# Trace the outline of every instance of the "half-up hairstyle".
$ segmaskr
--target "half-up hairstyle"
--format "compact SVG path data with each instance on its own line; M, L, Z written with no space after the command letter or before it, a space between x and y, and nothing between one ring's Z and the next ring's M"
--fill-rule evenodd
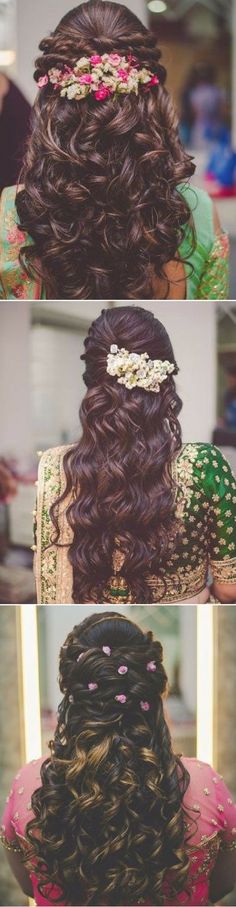
M32 861L41 894L52 899L51 885L58 885L65 903L72 905L132 905L150 899L153 904L160 905L186 889L189 867L186 845L189 838L182 801L189 784L189 775L179 758L173 753L170 735L164 716L162 697L167 687L167 678L162 661L163 656L161 643L154 640L151 632L144 633L134 624L118 613L93 614L70 633L60 653L60 686L63 696L58 713L58 722L54 739L51 743L51 757L44 761L41 771L42 786L32 795L32 807L35 818L28 823L26 834L29 845L26 862Z
M80 411L82 438L64 457L66 484L65 492L52 506L51 515L56 531L54 541L60 545L58 516L67 494L73 492L73 501L67 509L67 519L73 530L73 540L68 553L74 576L73 599L76 603L118 601L148 603L153 601L151 588L147 581L148 575L157 575L162 562L176 546L179 530L175 515L176 486L172 468L172 463L181 447L181 432L178 416L182 404L176 392L174 377L169 375L161 386L159 393L149 392L139 387L129 390L106 372L107 356L112 343L136 353L148 353L150 359L168 360L174 364L174 376L178 370L170 340L164 326L149 312L135 305L104 310L91 326L85 344L85 367L84 379L87 389ZM119 553L114 565L114 550ZM163 599L165 595L165 586L163 582ZM115 598L117 585L120 590Z
M164 273L166 263L176 258L179 247L191 218L189 206L177 187L192 175L195 167L180 142L176 117L170 97L165 87L166 72L161 64L155 38L125 6L107 1L91 0L76 7L63 18L54 32L39 43L42 54L36 61L35 79L45 76L50 68L73 67L80 57L109 52L134 56L140 64L158 75L159 85L147 92L126 94L98 103L90 96L80 102L62 98L49 82L39 91L34 108L31 133L21 178L24 188L17 195L17 207L21 228L31 236L33 245L22 248L21 263L29 274L40 274L48 298L71 299L152 298L154 294L153 283L162 280L159 296L163 296L163 277L168 295L168 282ZM190 230L190 248L194 241Z

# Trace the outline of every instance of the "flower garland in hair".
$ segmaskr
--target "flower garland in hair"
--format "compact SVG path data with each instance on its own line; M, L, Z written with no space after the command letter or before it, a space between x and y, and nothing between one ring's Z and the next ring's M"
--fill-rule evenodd
M125 385L126 388L130 390L136 387L140 387L147 391L151 391L155 393L159 393L161 384L175 371L175 365L167 360L151 360L146 352L141 354L135 353L131 353L127 350L123 348L119 349L116 344L112 344L107 359L107 373L113 377L117 377L118 383Z
M145 67L141 67L136 58L131 56L127 57L115 53L105 54L101 55L95 54L90 57L81 57L72 68L65 66L61 69L55 67L50 69L48 73L38 79L38 85L40 89L50 83L54 86L54 90L59 90L61 97L65 97L71 100L83 100L90 94L94 96L97 101L102 101L111 96L130 93L138 95L140 87L147 91L160 83L157 74L153 73Z

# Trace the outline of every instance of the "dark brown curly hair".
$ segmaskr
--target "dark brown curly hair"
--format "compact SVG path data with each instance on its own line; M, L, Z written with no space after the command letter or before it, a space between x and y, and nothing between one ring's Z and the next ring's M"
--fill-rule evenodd
M51 515L56 532L53 541L60 545L60 518L67 495L73 493L72 501L67 508L67 519L73 530L73 540L68 552L74 578L73 599L76 603L116 601L106 589L110 584L114 551L118 548L121 562L116 575L124 579L126 600L142 604L152 602L152 591L147 581L149 574L158 574L161 561L166 559L178 542L179 523L176 519L176 488L172 467L172 463L181 447L181 430L178 417L182 404L176 392L174 377L170 375L163 383L158 394L137 387L129 390L106 372L107 357L112 343L136 353L147 353L151 359L169 360L174 366L174 376L178 370L170 340L164 326L149 311L137 306L123 306L106 310L92 323L85 344L84 358L86 365L84 380L88 389L79 411L83 431L81 440L67 451L64 457L64 468L66 479L65 492L52 504ZM165 583L163 583L163 599L165 594Z
M167 677L162 663L163 655L161 643L154 640L152 632L145 633L136 625L118 613L92 614L69 634L60 654L60 686L63 696L58 712L58 722L54 739L50 744L51 756L44 761L41 770L42 785L32 796L33 819L27 824L26 835L29 845L26 860L28 865L33 863L40 890L44 897L53 899L52 886L59 886L64 903L71 905L132 905L148 898L155 905L166 903L166 898L185 891L188 883L189 861L186 847L191 832L187 831L182 801L189 784L189 775L180 758L174 755L169 731L164 715L162 698L167 686ZM117 694L125 697L123 704L116 700ZM121 675L118 669L121 665L128 670Z
M43 54L36 61L35 79L45 75L51 67L73 66L80 56L113 51L123 55L132 54L159 77L159 86L146 93L118 95L98 104L91 96L81 101L62 99L50 83L40 90L34 108L31 133L21 178L24 187L17 195L17 210L21 228L31 236L33 244L22 248L21 262L28 274L40 274L49 299L105 299L150 298L154 296L153 281L162 280L159 294L155 291L155 298L163 293L163 278L167 296L169 286L164 271L166 263L175 259L181 242L191 219L190 209L178 187L191 176L195 167L180 142L176 117L170 97L164 86L166 75L154 37L125 6L103 0L90 0L76 7L63 18L54 32L39 43ZM189 245L194 244L193 229L189 229Z

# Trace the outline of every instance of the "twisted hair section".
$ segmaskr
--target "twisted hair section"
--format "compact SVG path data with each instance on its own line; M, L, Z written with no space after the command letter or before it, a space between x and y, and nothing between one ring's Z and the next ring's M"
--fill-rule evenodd
M41 89L34 107L31 133L21 178L24 187L17 195L17 207L21 228L31 236L33 243L22 248L21 261L28 273L41 275L48 297L57 299L116 298L124 299L153 298L153 285L160 281L160 296L163 296L163 281L168 296L168 284L164 272L166 263L175 259L182 239L191 219L189 208L179 189L180 183L188 180L194 170L193 163L182 147L179 137L177 120L170 97L164 85L166 74L153 36L125 6L99 0L92 1L76 7L64 17L52 35L41 41L40 47L42 54L36 61L35 80L45 75L51 67L72 67L80 57L112 51L121 55L133 54L141 64L158 74L159 85L147 93L120 95L118 99L110 98L99 104L90 97L82 101L62 99L50 84ZM190 249L195 241L190 229Z
M32 803L35 818L28 823L27 836L29 847L27 862L33 861L37 868L40 893L48 895L50 885L56 884L69 905L97 904L137 904L140 899L151 898L155 905L164 903L164 892L170 892L172 897L187 887L189 864L185 843L185 827L182 800L189 783L189 776L179 758L174 756L169 731L164 717L162 698L167 683L161 644L154 640L151 632L143 633L137 626L118 614L109 612L104 615L92 615L70 633L60 654L60 685L63 697L59 707L57 728L51 746L51 757L44 762L41 772L42 786L33 794ZM141 711L140 702L149 700L149 711ZM116 697L125 692L125 703L121 705ZM126 667L126 673L119 675L120 664ZM155 670L149 671L147 666L155 664Z
M120 558L119 575L127 584L131 601L138 603L151 603L153 594L148 582L149 574L158 574L161 563L177 545L180 527L176 517L176 488L172 464L181 446L181 430L178 418L181 406L172 375L163 382L159 393L148 392L141 388L127 389L106 372L106 360L111 344L116 343L132 352L147 352L151 359L166 359L174 365L174 375L178 370L172 347L165 328L151 313L138 307L124 306L116 309L105 310L92 325L85 343L85 380L87 391L80 410L82 436L79 442L66 453L64 460L66 486L63 495L52 504L51 515L55 529L54 541L60 545L59 518L64 499L73 491L72 502L67 510L67 519L73 530L73 540L68 553L74 576L73 596L76 603L101 603L108 600L106 590L111 577L114 552L117 548Z

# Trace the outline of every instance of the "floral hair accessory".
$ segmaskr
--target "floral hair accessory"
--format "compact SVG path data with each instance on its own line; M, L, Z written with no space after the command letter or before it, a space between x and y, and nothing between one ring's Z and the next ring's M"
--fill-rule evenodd
M89 57L83 57L78 60L73 67L51 68L46 74L38 78L38 87L42 88L51 83L55 89L59 91L61 97L65 97L71 100L82 100L91 95L99 102L113 96L132 93L138 94L140 88L146 91L160 83L157 75L139 64L136 58L130 56L126 57L115 53L106 54L94 54Z
M121 665L118 669L118 674L123 675L125 675L128 671L128 667L124 665Z
M111 646L104 646L103 645L102 650L104 653L105 654L110 657L112 653L112 651L110 647Z
M140 704L141 710L144 711L148 711L150 710L150 706L149 702L145 701L141 701Z
M110 376L117 377L118 383L125 385L127 389L132 389L136 387L140 387L147 391L151 391L155 393L159 393L162 382L166 380L168 376L175 371L175 365L167 360L151 360L146 352L141 354L135 353L131 353L127 350L123 348L119 349L116 344L112 344L107 359L107 371Z
M154 661L150 661L147 665L147 671L150 672L155 672L157 669L156 662Z
M98 689L98 684L96 683L91 682L89 683L88 684L88 689L91 691L96 691L94 690Z
M115 696L115 700L120 703L123 704L125 704L127 700L127 698L125 694L119 694Z

